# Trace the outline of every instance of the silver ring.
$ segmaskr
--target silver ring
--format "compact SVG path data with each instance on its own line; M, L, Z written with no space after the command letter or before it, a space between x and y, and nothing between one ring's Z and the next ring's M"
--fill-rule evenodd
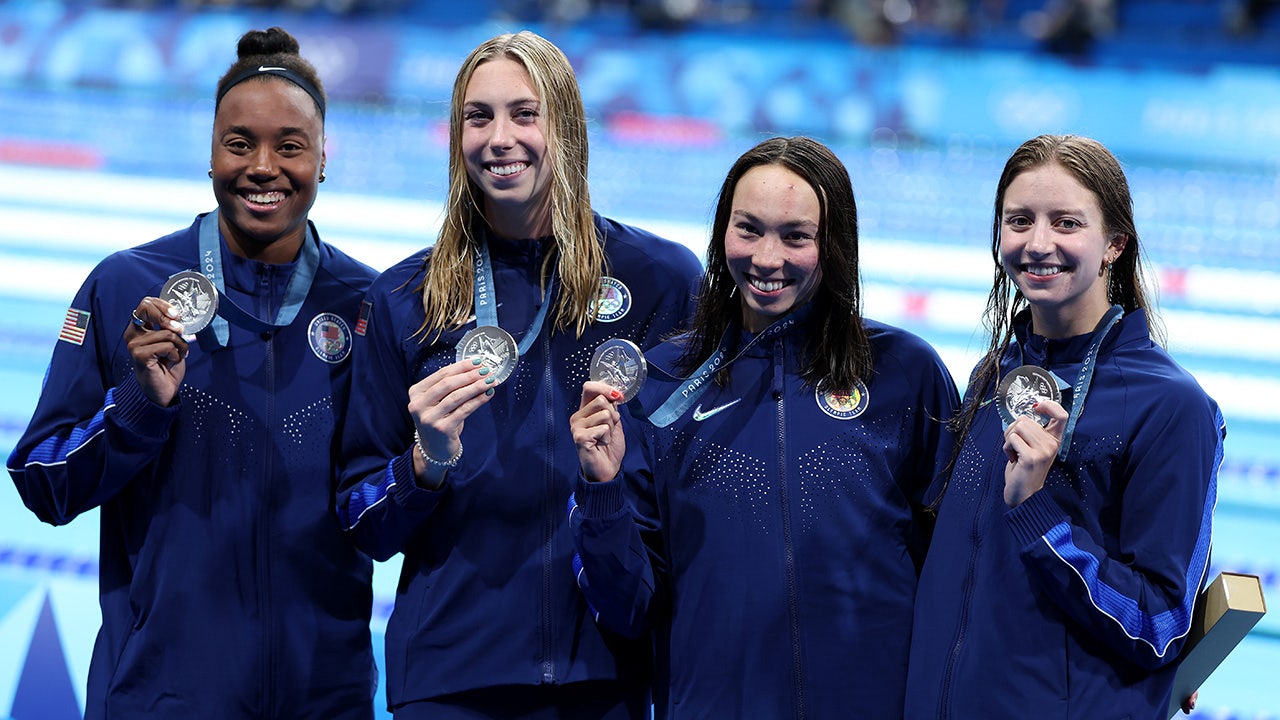
M136 314L136 309L131 314L131 323L140 329L145 329L146 322Z

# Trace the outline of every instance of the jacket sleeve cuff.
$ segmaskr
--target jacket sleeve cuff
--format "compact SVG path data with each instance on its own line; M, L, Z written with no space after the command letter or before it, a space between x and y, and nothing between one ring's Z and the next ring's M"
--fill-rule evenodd
M113 389L116 421L122 427L139 436L162 440L167 438L170 426L179 413L181 399L171 407L163 407L155 403L143 392L134 375L130 371L119 385Z
M1015 508L1008 510L1005 514L1006 522L1021 547L1026 547L1037 542L1046 535L1051 528L1067 521L1067 516L1057 504L1050 493L1042 489L1030 496Z
M612 480L604 482L589 482L579 471L575 483L575 497L579 508L587 518L602 518L619 514L625 509L624 490L620 474Z
M409 510L430 510L436 506L449 485L447 476L438 489L433 490L422 487L416 481L413 459L413 450L412 445L409 450L392 460L389 469L395 481L391 489L391 495L396 503Z

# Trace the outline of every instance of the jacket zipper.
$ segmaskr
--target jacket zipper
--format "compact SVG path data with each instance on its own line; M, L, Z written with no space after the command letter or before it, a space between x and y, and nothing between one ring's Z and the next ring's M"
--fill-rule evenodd
M554 502L544 501L542 511L544 522L543 580L542 585L542 681L545 685L555 683L555 674L552 640L552 610L553 539L555 534L555 518L559 516L549 506ZM555 497L556 478L554 470L555 432L555 419L552 404L553 386L550 360L551 352L549 332L542 336L544 355L544 404L546 415L546 454L544 462L545 498Z
M780 339L774 344L774 374L773 393L777 406L778 466L780 508L782 523L787 593L788 615L790 625L792 648L792 670L795 689L795 718L802 720L807 716L798 612L795 559L792 534L789 496L788 492L787 453L785 426L785 399L784 374L785 362L784 341Z
M270 586L271 570L270 563L271 513L270 490L273 485L273 452L265 452L261 493L262 505L258 512L261 542L259 549L260 568L259 587L259 603L264 631L262 640L263 680L264 685L263 704L264 717L274 716L273 700L276 675L272 658L272 645L273 631L270 608ZM275 331L267 331L260 335L265 345L265 410L264 414L265 432L270 439L274 437L274 421L276 384L274 355ZM266 317L275 318L275 269L267 265L265 272Z
M977 558L979 553L980 529L987 505L987 499L992 486L988 481L992 474L992 460L986 464L982 478L984 490L979 496L977 510L973 515L970 533L971 539L969 556L960 606L961 612L951 652L944 667L937 716L940 720L950 717L950 699L954 677L955 667L958 662L965 640L970 604L974 590L973 583Z

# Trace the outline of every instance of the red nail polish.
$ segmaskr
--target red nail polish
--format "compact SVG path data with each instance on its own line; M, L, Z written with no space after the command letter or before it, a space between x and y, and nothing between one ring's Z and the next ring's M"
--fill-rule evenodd
M615 400L619 400L623 397L622 393L615 389L610 391L610 395L611 399Z

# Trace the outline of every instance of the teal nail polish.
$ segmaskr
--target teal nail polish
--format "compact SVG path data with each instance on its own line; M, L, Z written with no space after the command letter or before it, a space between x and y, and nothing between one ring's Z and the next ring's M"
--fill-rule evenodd
M491 377L485 379L486 384L492 384L495 382L495 378Z
M479 375L483 376L488 374L490 372L490 368L484 367L486 368L482 368L478 371Z
M482 359L478 357L472 359L473 366L474 365L479 365L482 363Z
M486 396L492 396L494 392L494 388L490 388L485 392Z

